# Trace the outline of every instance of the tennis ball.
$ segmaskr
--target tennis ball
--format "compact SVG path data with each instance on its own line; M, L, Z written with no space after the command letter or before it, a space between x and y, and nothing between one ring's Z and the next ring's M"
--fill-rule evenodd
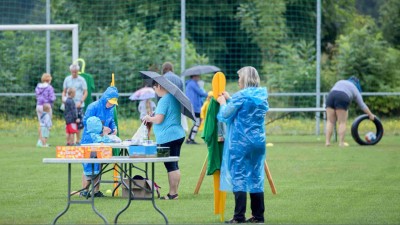
M269 147L273 147L274 146L273 143L267 143L266 146Z
M109 188L106 192L107 194L111 194L112 192Z

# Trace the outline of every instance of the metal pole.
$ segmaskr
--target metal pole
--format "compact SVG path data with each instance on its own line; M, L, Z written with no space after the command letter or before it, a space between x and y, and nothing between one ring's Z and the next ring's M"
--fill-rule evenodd
M186 4L185 0L181 0L181 75L185 68L185 35L186 29L185 24L186 24L185 20L186 14L185 8L186 10L185 2ZM185 83L185 80L184 76L181 76L182 82ZM185 85L183 85L183 89L185 89Z
M79 41L78 26L76 26L72 31L72 61L71 63L75 62L79 57Z
M316 50L317 55L316 60L316 108L320 108L320 97L321 99L320 93L321 95L320 88L320 72L321 52L321 0L317 0L317 4L316 8L317 12L317 16L316 35L316 44L317 52ZM316 135L320 135L320 112L316 112Z
M51 73L51 68L50 70L51 64L51 58L50 41L50 30L47 30L46 33L46 73ZM50 0L46 0L46 24L50 24Z
M72 63L77 59L79 58L79 41L78 37L79 33L77 24L63 24L51 25L44 24L40 25L0 25L0 31L13 30L34 30L38 31L45 30L71 30L72 32Z

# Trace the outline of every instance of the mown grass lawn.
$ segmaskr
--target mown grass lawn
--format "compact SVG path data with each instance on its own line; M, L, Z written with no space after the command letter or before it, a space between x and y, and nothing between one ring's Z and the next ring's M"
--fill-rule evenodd
M312 135L295 135L285 136L269 135L267 140L275 145L268 148L267 159L278 193L272 196L268 183L265 183L266 224L400 224L400 139L398 135L386 134L377 146L359 146L348 136L350 147L342 148L334 146L324 148L324 137ZM0 224L49 224L57 214L65 208L66 204L67 165L43 164L41 159L55 157L55 145L64 145L65 139L61 122L56 121L50 142L53 146L49 148L35 148L37 137L35 130L36 123L21 121L14 124L14 129L1 131L2 140L0 144L1 151L0 166L1 187L0 204ZM170 224L211 224L220 223L219 216L213 214L213 191L212 177L205 177L198 196L193 193L202 165L207 154L206 145L199 139L200 145L183 145L180 163L182 178L178 201L156 201L157 205L168 216ZM163 224L163 218L153 210L150 201L134 201L131 206L119 219L120 224ZM69 211L57 222L63 224L101 224L102 220L92 212L90 205L72 205ZM116 213L125 206L127 199L106 197L96 200L96 206L111 224ZM161 193L166 194L168 189L166 172L162 164L156 164L156 182L162 187ZM119 121L127 132L121 134L123 138L129 138L138 125L135 121ZM73 188L79 189L82 170L81 165L73 165ZM225 219L229 219L233 213L233 195L228 193L225 212ZM111 188L111 184L102 184L103 191ZM105 174L102 179L111 179L112 174Z

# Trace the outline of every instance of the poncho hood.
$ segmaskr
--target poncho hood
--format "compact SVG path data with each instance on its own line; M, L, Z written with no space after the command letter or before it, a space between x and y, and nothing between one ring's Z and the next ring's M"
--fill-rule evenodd
M108 87L100 99L101 104L105 106L108 100L113 98L117 98L119 97L118 90L117 88L113 86L114 87ZM114 105L113 107L107 108L107 110L110 110L116 106Z

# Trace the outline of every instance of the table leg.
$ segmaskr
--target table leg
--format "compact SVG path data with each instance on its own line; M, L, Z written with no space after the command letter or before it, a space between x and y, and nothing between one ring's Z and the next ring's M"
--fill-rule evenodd
M157 206L155 202L154 196L155 186L154 179L155 181L155 174L154 169L155 171L154 163L153 161L152 166L152 178L151 176L152 182L152 202L153 206L156 210L157 211L162 215L164 219L166 224L168 224L168 220L166 216ZM146 170L147 168L147 162L146 164Z
M129 170L128 174L129 180L128 178L129 183L128 190L129 190L128 201L127 205L119 212L117 214L115 217L114 222L114 224L117 224L118 219L121 214L128 209L131 203L132 197L132 184L131 180L132 174L132 165L130 162L129 166ZM122 177L121 178L122 180Z
M71 195L72 197L71 190L71 163L68 163L68 180L67 205L65 209L60 213L59 213L53 221L52 223L53 225L56 224L57 220L67 212L71 204L75 203L76 204L91 204L92 206L93 211L103 220L105 224L108 224L108 222L104 216L99 213L94 204L94 186L95 186L93 176L91 179L91 186L92 184L91 192L92 190L91 198L88 202L88 200L71 200ZM92 164L92 171L94 171L94 164ZM101 170L100 173L102 172Z
M96 177L92 176L94 175L94 163L92 163L92 169L91 186L91 200L90 200L92 207L93 211L103 220L105 224L108 224L108 222L104 216L98 212L94 204L95 185L96 186L99 184L95 184L94 180L97 176ZM101 176L103 169L101 163L100 166L100 170L98 176L99 178L99 182L101 180Z
M60 213L59 213L53 221L52 223L53 225L56 224L57 220L68 211L69 208L71 203L71 193L70 195L71 191L71 165L69 162L68 167L68 188L67 197L68 195L67 201L67 205L65 209Z

